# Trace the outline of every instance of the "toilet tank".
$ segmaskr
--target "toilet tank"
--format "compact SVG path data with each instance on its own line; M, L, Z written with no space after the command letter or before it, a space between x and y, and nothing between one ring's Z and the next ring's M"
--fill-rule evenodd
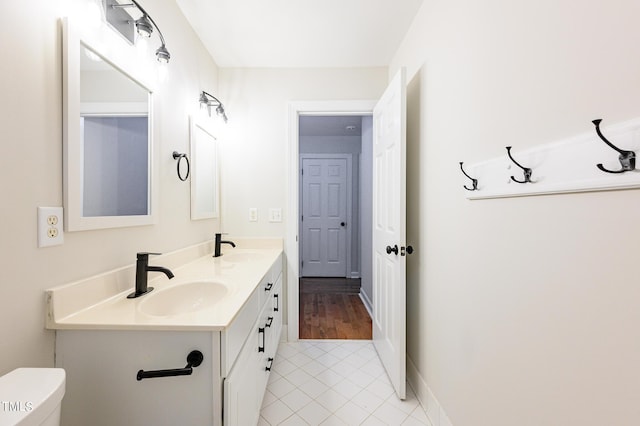
M65 390L65 370L58 368L18 368L0 378L0 426L58 426L60 422L60 409Z

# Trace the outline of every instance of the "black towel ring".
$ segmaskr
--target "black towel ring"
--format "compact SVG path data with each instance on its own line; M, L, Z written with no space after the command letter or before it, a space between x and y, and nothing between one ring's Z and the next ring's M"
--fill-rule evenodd
M178 176L181 181L186 181L189 176L190 172L190 164L186 154L184 153L179 153L175 150L172 155L174 160L178 160L177 167L177 172ZM180 164L183 158L186 160L187 168L186 175L185 173L184 179L181 175L180 170Z

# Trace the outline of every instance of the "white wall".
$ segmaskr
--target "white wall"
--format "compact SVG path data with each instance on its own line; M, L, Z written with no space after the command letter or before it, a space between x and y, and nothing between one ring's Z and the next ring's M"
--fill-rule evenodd
M327 100L363 100L378 99L386 85L387 73L386 68L354 69L220 69L221 99L228 113L229 118L227 139L221 141L223 231L235 235L261 237L284 237L287 218L281 223L268 223L268 208L282 208L284 213L287 199L286 172L288 137L288 102ZM258 207L259 222L248 222L248 211L249 207Z
M228 133L220 139L222 192L221 197L222 219L221 229L232 236L270 237L285 238L288 221L297 222L297 218L286 218L288 190L288 156L289 106L290 102L334 100L369 100L379 98L387 84L387 68L311 69L266 69L220 69L221 99L229 116ZM284 222L272 224L268 220L269 208L282 208ZM258 208L258 222L248 222L248 209L252 207ZM290 264L283 275L285 284L292 268ZM285 324L289 321L285 314Z
M416 253L408 259L408 356L454 426L547 425L636 425L640 416L640 342L636 325L640 324L640 283L637 278L640 194L637 190L477 201L466 201L458 161L471 163L503 155L507 144L523 149L593 130L590 120L603 117L605 125L640 116L639 1L615 0L606 2L552 1L523 2L426 0L390 67L390 77L402 65L408 66L408 234ZM429 397L435 426L447 423Z
M0 105L2 139L7 156L0 170L2 205L0 220L5 226L0 245L0 334L3 348L0 352L0 375L20 366L54 366L54 332L44 330L44 289L69 282L104 271L134 263L136 251L166 252L211 239L217 227L216 220L190 222L189 182L180 182L176 175L176 162L170 157L173 150L188 152L189 142L188 115L197 110L200 89L216 93L218 69L173 2L161 0L146 0L144 6L161 28L172 56L166 70L166 79L158 84L155 96L155 146L160 190L160 212L158 225L110 230L65 233L63 246L37 249L36 218L37 206L62 206L62 68L61 33L58 19L63 16L78 16L90 0L47 1L28 0L18 3L4 2L0 7L0 38L4 41L0 49L6 59L1 72L0 85L3 101ZM142 57L152 56L160 43L155 35L146 44L138 48ZM122 41L121 49L133 49Z

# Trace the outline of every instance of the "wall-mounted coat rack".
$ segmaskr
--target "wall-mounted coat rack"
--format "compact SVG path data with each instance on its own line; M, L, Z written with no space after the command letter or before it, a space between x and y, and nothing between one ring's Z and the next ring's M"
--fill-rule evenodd
M608 125L602 132L600 128L601 119L594 120L592 125L586 122L584 134L518 152L516 162L507 146L507 155L467 166L461 179L467 184L469 179L476 179L477 185L464 191L466 198L475 199L511 197L561 193L640 188L640 170L635 169L636 152L640 152L640 117L626 122ZM524 180L517 177L520 172L524 173ZM618 152L618 158L613 154L612 149ZM535 179L531 179L533 170L535 170ZM521 183L534 183L527 186Z
M525 167L518 163L513 157L511 153L511 146L507 146L506 148L508 156L512 162L520 168L522 169L524 175L524 179L520 180L516 179L512 174L511 176L511 180L517 183L522 183L520 184L528 183L532 183L531 179L532 173L532 169L527 167Z
M473 187L469 187L465 185L463 186L466 190L470 191L474 191L478 189L478 180L474 178L473 178L466 173L463 167L463 162L459 162L462 173L471 180L472 186Z

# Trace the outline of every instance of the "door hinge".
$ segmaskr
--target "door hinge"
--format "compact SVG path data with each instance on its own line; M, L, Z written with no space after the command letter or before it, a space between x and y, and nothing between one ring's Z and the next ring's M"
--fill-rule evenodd
M301 169L301 175L305 174L304 173L303 169Z
M301 220L302 222L304 217L302 214L301 216Z

